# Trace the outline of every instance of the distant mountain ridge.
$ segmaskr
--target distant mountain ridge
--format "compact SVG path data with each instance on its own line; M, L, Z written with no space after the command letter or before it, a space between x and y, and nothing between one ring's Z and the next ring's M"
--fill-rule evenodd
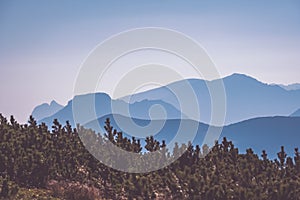
M113 101L108 95L103 93L89 94L76 96L68 102L67 106L60 110L56 113L43 119L37 120L40 122L46 122L49 126L55 118L64 121L68 120L73 124L74 122L72 108L72 102L76 100L80 106L81 114L80 119L75 120L80 123L85 123L94 119L88 118L86 112L95 109L96 113L96 118L109 114L120 114L124 115L124 111L123 107L129 106L130 114L124 116L130 116L134 118L146 119L150 119L149 112L150 107L157 104L166 108L168 114L165 118L170 119L186 117L185 113L180 113L180 102L171 91L173 89L184 93L184 84L189 83L194 91L199 104L200 116L200 121L207 124L211 124L211 115L212 107L209 87L214 85L223 81L226 94L226 113L225 124L230 124L253 118L272 116L288 116L297 109L300 108L300 90L294 90L288 91L277 85L269 85L261 82L249 76L242 74L233 74L222 79L207 81L199 79L189 79L175 82L168 85L146 91L121 98ZM95 107L87 103L85 99L89 99L91 95L95 95L96 105ZM121 112L111 110L111 102L121 108ZM188 105L189 109L195 109L192 104ZM189 118L194 120L194 118Z
M233 74L223 78L223 81L226 94L226 104L227 106L225 124L229 124L253 118L272 116L289 116L294 111L300 107L300 90L296 90L288 91L277 85L269 85L261 82L249 76L242 74ZM212 108L210 96L209 87L217 83L220 79L211 81L207 81L199 79L188 79L187 81L189 82L196 94L199 104L201 115L200 121L205 123L210 124L211 114ZM159 99L168 103L179 109L180 106L174 95L170 90L170 89L183 87L184 81L178 81L165 86L130 96L130 102L132 103L138 101L145 100L143 99L154 100ZM128 101L129 97L124 97L124 101Z
M144 100L140 102L137 102L130 104L127 103L122 100L112 100L107 94L103 93L98 93L94 94L79 95L70 100L66 106L53 115L38 121L39 122L45 122L49 127L55 118L62 122L69 121L71 125L75 126L77 123L84 124L95 119L92 114L95 114L96 118L104 116L112 113L117 114L122 114L126 116L131 116L132 118L147 119L161 119L165 118L172 119L178 119L185 116L173 106L169 104L159 100ZM161 115L160 113L155 111L149 114L149 111L152 106L156 106L158 105L164 108L166 112L166 116ZM78 109L76 113L73 113L73 107L74 101L77 106L78 104ZM93 101L96 102L94 106L89 103ZM114 110L112 109L112 105L114 105ZM77 117L75 121L73 117ZM128 114L126 108L128 107Z
M184 125L199 126L195 141L202 142L210 123L211 103L209 87L220 82L221 80L208 81L196 79L189 79L171 83L171 84L136 94L118 99L111 99L109 95L101 93L79 95L70 100L65 107L57 106L57 112L51 115L47 111L47 117L42 119L37 113L53 106L42 105L37 107L34 111L39 123L45 122L50 128L54 119L58 119L62 123L68 120L73 127L77 123L83 124L87 127L100 132L106 117L110 117L115 128L117 128L130 136L130 123L134 122L140 126L144 127L148 127L146 134L153 134L154 128L162 128L156 137L161 140L170 140L174 135L182 120ZM279 149L282 144L287 147L287 152L293 154L293 147L300 147L300 119L299 115L300 101L300 90L287 90L277 85L272 85L266 84L246 75L240 74L233 74L222 79L226 93L226 104L227 108L224 128L220 137L227 137L231 140L243 151L247 148L252 147L258 154L262 149L267 150L274 158L276 155L274 148ZM187 81L194 91L199 104L201 119L196 121L180 111L180 102L171 91L173 89L184 92L184 85ZM152 109L157 105L164 108L165 115L161 115L160 110ZM220 130L219 126L211 126L211 130ZM77 109L76 113L73 112L73 105L77 105ZM92 111L96 115L89 115ZM150 123L154 126L149 129ZM116 109L111 108L112 103ZM118 122L113 118L117 116ZM291 116L292 117L278 117L281 116ZM95 103L93 106L91 102Z

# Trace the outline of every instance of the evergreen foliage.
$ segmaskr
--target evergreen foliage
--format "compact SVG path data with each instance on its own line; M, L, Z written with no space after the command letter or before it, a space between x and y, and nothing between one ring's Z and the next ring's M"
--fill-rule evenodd
M93 131L82 127L72 128L68 122L63 126L55 119L51 130L43 123L38 125L31 116L27 124L21 125L12 117L8 120L0 114L0 198L5 199L12 198L17 195L19 188L34 188L50 190L53 197L65 199L196 199L300 199L300 153L296 147L294 157L287 157L283 146L278 153L278 158L273 161L267 158L267 152L263 151L260 159L250 148L245 154L241 154L231 141L224 138L220 145L217 141L210 151L207 145L202 146L189 144L175 144L173 151L166 149L165 141L158 142L153 136L147 137L143 153L141 142L133 137L129 139L123 136L123 134L112 127L108 118L105 123L106 134L97 134ZM175 157L185 150L181 157L170 165L157 171L142 174L126 173L112 169L104 165L92 156L85 148L77 130L82 131L88 136L83 142L95 148L100 145L104 147L109 141L127 151L143 154L156 151L160 151L159 157L144 165L154 165L164 161L169 158ZM128 162L124 157L124 163Z

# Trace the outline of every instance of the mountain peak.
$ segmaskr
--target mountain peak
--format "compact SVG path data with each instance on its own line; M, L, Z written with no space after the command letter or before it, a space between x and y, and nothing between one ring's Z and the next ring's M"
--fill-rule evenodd
M49 103L51 104L45 103L44 103L35 107L32 112L32 116L38 121L44 118L52 115L58 111L63 108L63 106L59 104L54 100L53 100Z
M257 79L245 74L235 73L232 74L228 76L223 78L225 85L231 84L236 85L232 87L243 87L241 86L242 84L244 88L245 86L246 85L251 85L251 88L254 85L266 85L266 83L264 83L258 80Z
M234 73L228 76L224 77L224 79L233 78L235 78L236 80L236 78L240 79L244 78L242 79L249 79L258 81L258 80L248 75L240 73Z
M50 106L52 106L61 105L59 104L54 100L52 100L49 105Z

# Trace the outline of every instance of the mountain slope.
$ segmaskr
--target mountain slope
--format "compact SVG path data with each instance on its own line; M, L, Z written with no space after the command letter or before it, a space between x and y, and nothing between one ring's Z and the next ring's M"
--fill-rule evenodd
M247 148L252 148L256 153L260 154L262 150L266 150L270 158L275 158L277 153L282 145L286 147L286 151L289 155L293 155L295 147L300 147L300 117L264 117L262 118L256 118L233 124L224 127L220 136L220 142L224 136L230 140L244 153ZM176 134L178 130L180 122L186 124L193 126L197 124L199 127L196 135L193 141L194 144L202 144L204 137L207 132L209 126L206 124L200 123L190 120L185 120L181 121L177 119L167 120L165 122L163 128L159 129L162 123L160 120L156 120L152 121L154 129L161 130L155 135L155 131L150 132L147 126L150 122L150 120L134 119L133 120L138 126L145 127L139 134L134 127L132 129L130 123L131 118L118 115L107 115L84 125L87 128L91 128L97 132L104 133L104 123L106 118L111 118L111 124L118 130L122 131L127 137L132 138L131 130L136 136L138 133L142 142L146 136L154 135L159 141L164 140L169 143ZM126 127L117 125L116 121L127 125ZM219 129L219 127L212 127L213 133ZM186 132L186 136L189 136L190 132Z
M290 115L292 117L300 117L300 109L297 110Z
M299 90L300 88L300 84L298 83L294 83L296 84L284 85L281 84L277 85L279 86L286 90Z
M248 120L227 126L223 130L222 135L233 141L243 151L251 147L255 152L259 154L262 150L266 150L270 157L275 158L276 154L280 150L280 146L285 146L285 149L291 156L294 155L294 147L300 147L300 117L264 117L262 118L257 118Z
M40 105L34 108L31 115L38 121L42 119L50 116L54 114L63 108L63 106L59 104L55 101L53 99L50 104L46 103Z

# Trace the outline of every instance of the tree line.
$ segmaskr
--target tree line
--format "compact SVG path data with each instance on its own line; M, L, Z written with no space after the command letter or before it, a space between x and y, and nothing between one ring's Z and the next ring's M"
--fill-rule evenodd
M213 147L185 144L176 144L172 150L166 149L165 141L158 141L152 136L146 138L144 147L141 141L133 137L128 139L119 131L113 128L108 118L104 125L105 133L96 133L79 125L74 129L67 120L64 126L55 119L51 128L47 127L44 123L38 124L31 115L27 124L19 124L12 115L9 120L0 114L0 197L4 199L15 199L20 188L34 188L50 190L50 197L62 199L193 199L300 199L300 154L298 148L295 148L295 154L289 158L282 147L278 153L278 158L274 160L268 159L267 152L263 151L260 155L255 154L250 147L245 154L241 154L231 141L224 138L222 142L216 142ZM174 157L174 163L156 171L145 173L132 173L115 170L101 163L87 150L83 144L88 144L90 148L106 148L108 141L127 151L142 155L153 152L159 151L160 153L145 164L137 167L145 167L158 164ZM108 160L111 155L103 153L102 158ZM129 163L126 157L122 157L124 164ZM80 138L79 132L84 132L85 138Z

